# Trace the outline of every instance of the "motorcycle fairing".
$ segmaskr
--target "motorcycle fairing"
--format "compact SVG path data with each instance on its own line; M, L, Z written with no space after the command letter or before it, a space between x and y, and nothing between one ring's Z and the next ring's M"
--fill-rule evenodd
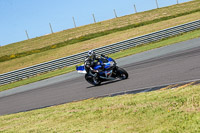
M78 73L85 73L83 74L87 73L85 69L84 65L80 65L82 66L76 66L76 69Z
M100 69L102 66L100 65L96 65L96 67L95 65L93 69L96 70Z
M98 70L102 67L104 67L104 69L109 69L113 64L113 59L111 58L106 58L107 62L104 62L100 60L101 61L99 61L101 65L99 65L99 64L93 67L94 70ZM84 65L80 65L82 66L76 66L76 69L78 73L81 73L86 74L87 73L85 69ZM98 73L103 76L104 75L106 75L106 77L111 77L109 76L113 74L110 74L113 72L111 71L107 71L109 70Z

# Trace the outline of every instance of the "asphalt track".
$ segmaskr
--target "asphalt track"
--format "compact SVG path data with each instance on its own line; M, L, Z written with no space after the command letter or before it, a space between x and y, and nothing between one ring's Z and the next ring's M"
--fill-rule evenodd
M200 38L191 41L187 41L182 44L180 43L176 46L176 44L174 45L175 47L180 47L184 44L188 47L180 50L166 50L164 55L155 53L155 50L149 52L156 55L151 58L145 58L146 53L143 54L143 59L133 62L131 60L138 60L135 58L130 58L134 56L124 58L127 62L131 62L133 63L123 63L126 64L121 66L128 71L129 75L129 79L120 81L120 80L113 81L104 83L100 86L96 87L92 86L85 81L83 76L78 76L73 78L69 78L65 80L61 80L57 82L43 86L39 86L33 89L12 94L3 96L0 97L0 115L2 115L20 112L41 108L47 107L60 104L101 96L111 94L128 90L136 90L166 84L191 80L200 79ZM157 49L157 51L161 51L163 49L168 49L166 48ZM194 46L190 48L190 44L194 44Z

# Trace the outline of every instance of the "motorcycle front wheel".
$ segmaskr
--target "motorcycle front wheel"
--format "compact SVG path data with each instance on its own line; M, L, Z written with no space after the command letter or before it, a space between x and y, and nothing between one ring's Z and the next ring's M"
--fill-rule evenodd
M121 68L118 68L117 73L118 77L122 80L127 79L128 78L128 74L127 71Z
M95 77L88 74L85 74L85 78L87 82L95 86L97 86L101 84L101 80L100 80L99 76L95 76Z

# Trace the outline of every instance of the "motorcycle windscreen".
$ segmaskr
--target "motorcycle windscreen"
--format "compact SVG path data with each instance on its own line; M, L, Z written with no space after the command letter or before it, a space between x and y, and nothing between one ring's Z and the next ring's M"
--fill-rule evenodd
M111 61L113 61L113 59L111 58L106 59L110 62Z

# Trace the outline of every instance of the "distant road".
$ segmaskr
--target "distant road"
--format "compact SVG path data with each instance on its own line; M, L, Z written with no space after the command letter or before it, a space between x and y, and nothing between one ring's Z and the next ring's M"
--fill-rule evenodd
M101 86L95 87L92 86L85 81L84 77L79 75L77 76L75 72L50 79L39 82L34 84L16 88L15 90L10 90L5 93L5 92L0 93L0 115L8 114L41 108L70 102L89 98L96 97L108 94L115 93L127 90L135 90L155 86L160 86L160 85L196 79L200 79L200 38L199 38L157 49L134 55L124 58L118 60L120 66L127 70L129 74L129 79L121 81L116 81L107 83L103 83ZM24 90L18 92L16 90ZM59 79L56 82L55 79ZM29 91L24 91L27 89Z

